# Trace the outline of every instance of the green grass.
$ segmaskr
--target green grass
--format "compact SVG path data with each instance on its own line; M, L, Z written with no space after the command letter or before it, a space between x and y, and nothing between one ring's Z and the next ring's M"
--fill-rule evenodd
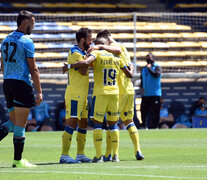
M38 168L11 168L13 157L13 148L12 135L10 132L9 136L0 142L0 180L21 179L37 180L44 179L54 180L65 179L93 180L114 179L125 179L156 180L168 180L179 179L190 180L207 179L207 129L186 129L160 130L139 130L142 151L146 159L142 161L135 160L133 147L127 131L120 131L120 148L119 152L120 162L116 163L109 162L105 163L71 164L58 164L61 152L61 140L62 132L40 132L26 133L26 142L23 156L31 162L37 164ZM95 154L92 137L92 131L88 131L85 153L87 156L92 158ZM71 155L74 159L76 155L76 147L75 134L74 134L70 156ZM103 153L105 149L105 140L103 143Z

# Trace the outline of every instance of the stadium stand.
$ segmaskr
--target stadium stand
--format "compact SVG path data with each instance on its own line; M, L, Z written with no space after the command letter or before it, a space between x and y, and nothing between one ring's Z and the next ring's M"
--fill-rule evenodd
M19 0L10 0L9 2L6 0L1 0L0 7L0 11L9 13L10 12L17 12L23 8L25 8L28 10L38 13L55 13L53 12L60 13L81 13L102 12L106 13L107 12L143 12L153 12L158 11L162 12L166 11L165 7L165 3L160 1L161 0L129 0L131 1L125 0L102 0L101 2L98 0L88 0L87 2L83 0L69 0L71 1L65 0L30 0L29 2L25 0L17 1Z
M206 72L206 65L205 61L203 62L207 55L206 47L207 43L206 39L207 37L207 32L193 32L193 27L183 24L179 24L175 22L157 22L137 21L135 26L137 31L136 36L137 43L136 44L136 57L138 65L142 67L145 63L144 56L150 51L157 57L163 67L163 72L175 72L175 68L170 70L172 66L174 66L182 72L200 72L198 67L205 67L201 70ZM65 18L69 18L69 22L63 19L60 15L58 20L45 22L43 18L51 18L51 16L43 15L37 17L40 19L36 24L34 33L29 36L34 40L36 48L36 57L41 73L47 72L54 73L61 73L62 62L67 58L68 49L75 43L75 31L81 27L88 27L92 29L96 32L102 29L103 26L111 31L113 36L116 40L121 41L128 49L132 58L134 55L134 44L133 40L134 36L133 32L134 26L133 22L131 21L123 21L123 19L118 17L115 21L110 17L94 19L92 14L85 21L83 16L63 16ZM16 28L16 22L9 21L3 22L0 22L0 39L3 39L8 33ZM71 22L70 18L75 18ZM167 63L161 61L165 61L168 59ZM58 18L53 16L52 16L54 18ZM142 18L138 16L137 18ZM126 18L124 14L125 20Z
M207 5L205 0L181 0L183 1L177 0L161 0L159 1L165 3L165 7L175 12L206 12L207 8Z
M137 10L141 11L146 8L146 4L132 3L118 3L112 2L108 3L96 2L98 3L82 2L68 2L66 1L50 3L52 2L39 2L37 1L33 3L28 3L27 1L24 3L15 2L7 3L1 3L1 6L0 10L3 12L9 12L13 11L17 12L20 10L25 8L29 10L37 13L46 12L57 12L57 11L66 13L69 12L97 12L97 11L102 12L130 12L137 11Z
M36 22L34 31L30 36L35 43L36 51L36 60L41 74L54 80L50 83L44 80L43 87L43 91L45 95L44 99L50 105L52 112L52 117L54 117L54 112L57 104L63 101L66 82L60 83L59 80L64 76L61 76L61 69L63 62L66 62L69 48L73 46L75 42L75 31L81 27L88 27L94 30L93 38L98 31L104 29L109 29L112 33L113 38L125 45L129 51L132 60L135 58L137 66L137 80L141 68L145 65L145 57L148 52L152 52L156 57L158 63L162 66L163 76L169 78L162 83L163 89L163 95L169 104L173 99L179 100L184 102L187 110L193 100L200 96L207 96L206 92L207 84L202 82L181 82L171 83L171 79L175 80L180 74L191 77L191 81L206 75L207 69L207 28L206 24L207 20L206 15L193 13L188 14L182 13L121 13L103 13L71 14L47 13L48 9L44 7L44 14L36 14ZM5 5L3 11L1 5L0 12L5 12L0 15L0 42L9 33L16 28L16 14L3 14L12 9L16 12L20 9L24 8L31 10L28 6L41 12L43 5L63 12L66 10L57 8L57 6L68 6L67 11L69 11L74 3L62 4L58 1L44 2L33 1L20 4L17 0L13 0L8 3L4 0L0 3ZM116 0L112 4L107 1L103 1L104 5L102 5L103 9L107 9L114 12L120 11L117 5L121 2ZM82 8L90 12L91 9L102 12L90 1L86 4L92 8L86 8L83 3ZM143 8L135 9L140 12L140 11L148 9L149 5L145 3ZM92 92L92 83L90 83L89 102ZM126 11L131 12L132 8L129 3ZM0 102L4 101L4 97L1 92L0 97ZM126 5L125 1L122 1L122 6ZM77 11L84 11L77 7ZM137 3L143 5L140 0ZM11 5L16 7L10 9ZM137 23L134 24L134 17ZM116 8L112 8L116 3ZM149 0L145 1L149 3ZM134 54L136 49L136 55Z

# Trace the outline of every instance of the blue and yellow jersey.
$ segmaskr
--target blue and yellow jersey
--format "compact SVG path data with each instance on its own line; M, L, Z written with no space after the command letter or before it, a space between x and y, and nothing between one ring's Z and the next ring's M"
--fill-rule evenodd
M15 79L24 81L28 84L31 85L30 76L30 72L27 61L27 58L33 58L34 56L35 49L33 41L22 32L18 31L13 31L15 32L10 33L3 41L1 45L1 50L4 67L4 73L3 75L4 79Z
M93 96L100 95L119 94L119 88L117 83L117 79L121 70L119 69L122 68L126 68L125 64L121 58L120 57L105 50L96 50L91 53L96 59L93 63L94 77L94 83Z
M120 72L118 79L119 93L120 94L134 94L134 90L133 83L132 83L130 78L127 78L123 72ZM114 43L110 44L113 46L119 46L121 48L121 52L120 56L123 60L127 66L130 66L131 62L129 54L126 48L123 44L114 42Z
M66 93L70 95L70 97L76 100L80 99L87 98L88 94L89 80L89 74L88 70L86 75L81 75L78 70L79 69L74 68L70 68L68 72L69 73L68 82ZM85 58L86 52L81 49L77 46L73 46L69 51L68 60L68 64L72 64L78 61L84 60Z

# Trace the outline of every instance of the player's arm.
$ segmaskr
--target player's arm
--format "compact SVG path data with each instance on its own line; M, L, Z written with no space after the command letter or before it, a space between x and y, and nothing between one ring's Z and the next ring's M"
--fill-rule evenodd
M87 57L85 61L88 61L86 62L85 62L83 67L79 67L78 70L81 75L86 75L88 68L89 64L90 64L96 59L92 57L94 56L90 56L88 57ZM73 69L73 66L71 63L72 67Z
M151 69L152 65L150 64L147 65L148 70L152 76L157 78L158 77L160 76L162 71L160 66L155 66L155 70Z
M84 59L83 61L79 61L73 64L66 64L65 62L62 68L62 70L63 74L69 70L71 68L81 68L86 67L87 70L87 66L88 66L86 62L85 61Z
M63 67L62 69L64 74L67 70L68 70L72 68L80 68L87 67L88 69L89 64L91 64L95 59L96 58L92 55L88 56L85 60L79 61L75 63L67 65L65 62Z
M124 61L122 60L124 59L120 59L120 69L123 71L127 78L132 78L133 76L133 72L129 70L131 69L129 68L128 68Z
M35 101L37 105L41 105L39 104L41 103L43 99L41 86L40 81L39 75L39 71L35 62L35 58L27 58L28 65L30 70L30 73L34 83L37 94Z
M101 50L102 49L114 54L120 55L121 53L121 48L117 46L104 45L100 44L101 45L96 45L89 48L87 52L87 54L89 54L94 50Z
M168 117L160 117L160 123L167 121L172 122L174 121L174 118L172 114L169 114Z
M84 67L78 68L78 72L82 75L86 75L87 74L88 66L86 66Z
M133 76L132 72L126 67L125 68L121 68L122 72L123 71L127 78L132 78Z
M84 60L80 61L77 62L72 64L66 64L65 62L62 68L62 70L63 74L69 70L69 69L74 68L78 68L78 72L79 70L80 74L85 75L86 72L88 68L89 63L88 65L87 62Z
M129 64L127 67L132 75L133 77L134 73L134 68L132 64Z

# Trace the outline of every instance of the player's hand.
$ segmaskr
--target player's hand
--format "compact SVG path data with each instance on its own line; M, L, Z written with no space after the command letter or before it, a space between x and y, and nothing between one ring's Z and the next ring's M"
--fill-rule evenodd
M63 74L68 71L68 66L65 62L64 65L62 68L62 70Z
M148 65L147 63L147 67L150 68L153 66L149 63Z
M35 100L36 105L40 105L43 100L43 97L42 93L37 93Z
M94 50L99 50L100 48L100 46L99 45L95 45L91 47L87 50L87 54L89 54Z

